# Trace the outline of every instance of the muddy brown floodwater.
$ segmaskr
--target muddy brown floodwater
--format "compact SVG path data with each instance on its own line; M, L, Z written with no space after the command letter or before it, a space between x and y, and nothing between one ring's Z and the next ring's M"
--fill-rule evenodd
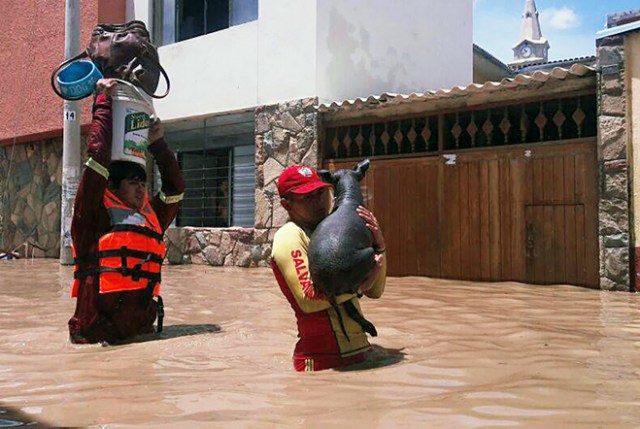
M637 294L603 292L568 286L539 287L512 283L478 283L410 277L389 279L385 295L378 301L362 301L367 316L378 328L375 366L348 371L294 373L290 357L296 338L293 312L280 293L269 269L229 269L200 266L167 266L163 273L163 290L166 306L165 332L130 344L111 346L70 344L66 324L75 306L68 294L73 271L53 260L0 261L0 427L31 423L33 427L72 427L235 428L499 428L640 428L640 300Z

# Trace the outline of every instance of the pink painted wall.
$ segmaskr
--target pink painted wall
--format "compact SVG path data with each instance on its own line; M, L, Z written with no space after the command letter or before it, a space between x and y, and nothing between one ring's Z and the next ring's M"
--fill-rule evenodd
M55 95L50 86L50 75L53 70L64 58L64 32L65 0L1 0L0 5L0 12L3 27L0 33L0 145L10 144L15 136L21 142L61 136L63 124L63 100ZM92 28L99 22L123 22L125 15L125 0L81 0L81 31L80 46L83 50L89 41ZM82 124L86 126L90 121L91 97L82 101Z

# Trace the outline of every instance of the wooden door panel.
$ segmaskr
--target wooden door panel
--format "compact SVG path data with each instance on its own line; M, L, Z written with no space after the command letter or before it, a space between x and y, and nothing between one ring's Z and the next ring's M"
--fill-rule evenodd
M440 277L440 245L437 176L437 166L433 159L423 159L412 162L380 163L374 166L373 179L377 197L384 194L385 198L374 198L372 209L379 221L384 232L387 249L388 275L419 275Z
M473 264L476 255L472 253L470 249L471 217L470 196L469 179L469 164L465 163L459 166L458 176L459 186L459 191L458 195L459 199L459 251L459 278L463 279L467 279L471 277L470 272L470 268Z
M479 260L481 267L481 275L477 280L491 280L491 264L490 244L491 240L490 227L490 209L488 204L490 191L489 167L487 161L480 161L476 163L479 165L480 181L480 229L479 233L480 237L480 248Z
M483 204L482 200L480 179L481 175L481 165L478 163L467 163L468 175L468 215L467 219L468 235L468 256L467 260L468 266L468 279L482 279L482 264L481 262L483 251L481 240L481 208Z
M526 251L526 277L529 282L541 284L571 284L588 285L586 270L585 258L587 243L585 231L585 214L584 205L529 205L525 207Z
M498 280L511 277L511 245L510 241L512 216L510 192L513 188L509 182L510 170L509 161L497 159L478 159L466 160L462 155L455 164L442 164L443 173L442 226L442 269L443 277L475 280Z
M513 280L532 283L566 283L597 287L599 281L597 224L598 218L596 145L594 140L573 143L532 145L525 147L510 146L493 150L473 150L458 152L454 163L446 163L444 157L433 157L374 160L362 186L366 201L379 220L385 233L388 251L388 271L390 275L417 275L476 280ZM325 168L353 168L354 161L326 163Z
M511 219L510 228L510 245L508 249L511 256L511 279L518 281L526 281L526 260L525 256L526 250L525 207L530 187L525 185L529 179L526 159L518 158L511 160L509 174L510 188L509 192L510 200L510 214Z
M442 176L441 216L441 276L445 278L461 278L461 272L460 268L461 258L460 209L461 202L460 195L460 164L455 165L441 164Z
M569 148L561 146L550 146L538 149L535 158L528 163L526 176L530 178L530 193L525 202L525 241L526 265L524 281L543 284L564 283L596 287L599 283L598 264L597 213L597 179L595 145L581 144Z
M501 207L504 202L500 200L500 176L499 163L496 159L489 161L489 228L490 242L489 246L490 256L490 280L501 280L501 275L502 261L500 257L501 242L500 215Z

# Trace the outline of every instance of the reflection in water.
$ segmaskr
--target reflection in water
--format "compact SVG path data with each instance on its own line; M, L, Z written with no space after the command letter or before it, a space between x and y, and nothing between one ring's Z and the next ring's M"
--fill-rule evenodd
M156 341L170 339L185 336L196 335L200 334L220 332L221 328L217 325L211 324L202 324L198 325L180 325L164 326L164 327L161 333L146 334L137 336L137 337L120 342L111 344L112 345L121 345L151 341Z
M374 344L373 349L369 353L366 361L346 367L337 368L334 370L343 372L346 371L350 371L370 369L380 368L398 363L403 360L405 356L404 349L391 349L382 347Z
M165 331L112 347L72 345L65 325L75 306L69 295L72 267L60 267L56 261L0 261L0 408L21 414L0 414L0 419L22 422L51 422L50 426L83 427L113 426L255 428L269 427L430 428L528 427L539 428L640 428L640 302L637 294L603 292L572 287L529 286L512 283L484 284L413 277L390 279L384 297L378 301L362 300L368 318L380 329L370 363L345 370L302 374L293 372L290 356L296 341L295 317L268 269L247 270L199 266L167 267L163 273L163 294L166 308Z
M39 421L28 415L28 413L18 411L8 407L6 407L0 402L0 428L13 428L17 427L40 428L50 428L51 426L43 422Z
M601 335L597 342L599 353L589 360L589 366L601 376L603 382L598 385L597 394L599 399L608 402L619 402L640 405L640 390L636 383L640 378L640 369L638 365L637 354L629 353L630 346L635 345L635 350L640 351L637 346L640 332L640 303L634 294L622 294L622 296L601 292L600 297L601 304L599 318L601 326ZM638 420L636 410L629 410L625 409L620 410L619 419L630 427L637 427Z

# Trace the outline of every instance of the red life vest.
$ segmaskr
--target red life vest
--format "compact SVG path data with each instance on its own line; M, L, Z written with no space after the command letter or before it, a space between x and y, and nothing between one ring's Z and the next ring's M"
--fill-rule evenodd
M146 192L142 208L138 211L127 206L109 190L105 190L103 202L109 214L111 222L111 228L109 232L99 238L98 245L98 253L75 261L74 282L72 288L72 296L76 297L81 278L99 273L99 293L108 293L146 289L155 296L159 296L161 276L161 267L165 252L162 230L156 215L148 200ZM88 264L94 266L85 268Z

